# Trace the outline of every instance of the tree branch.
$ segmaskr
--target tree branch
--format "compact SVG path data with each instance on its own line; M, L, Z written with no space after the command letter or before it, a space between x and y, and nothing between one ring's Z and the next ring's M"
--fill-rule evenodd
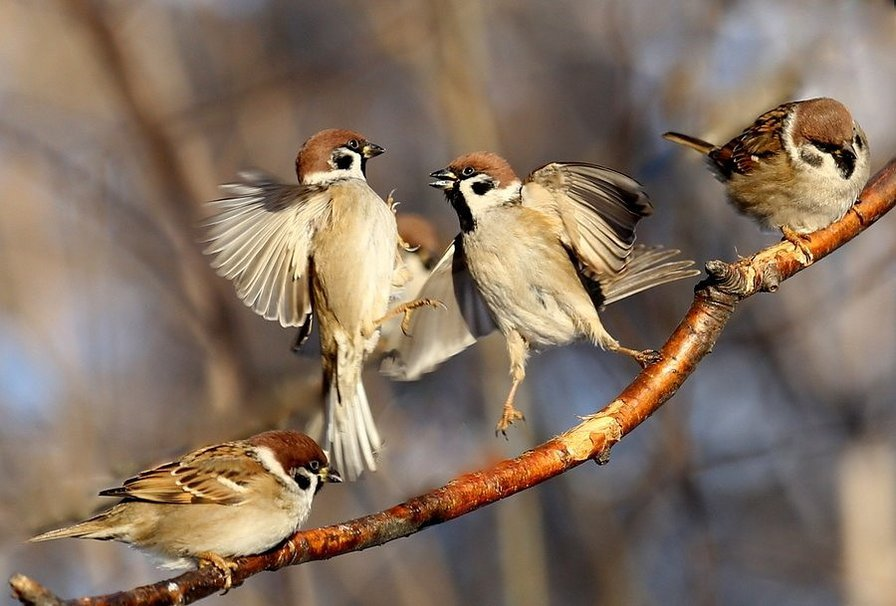
M458 517L547 480L589 460L606 463L612 447L672 397L712 347L740 301L760 291L774 291L780 283L855 237L896 205L896 158L870 180L856 205L838 223L806 237L802 248L786 241L762 250L752 257L733 264L713 261L706 264L710 277L697 286L691 308L661 350L664 360L643 370L612 402L568 431L515 458L503 461L490 469L461 476L442 487L381 512L331 526L298 532L281 546L263 554L238 559L233 577L234 585L259 572L331 557L376 546ZM213 567L187 572L175 578L115 594L63 601L26 576L14 575L10 581L15 596L24 604L104 606L188 604L223 588L222 574Z

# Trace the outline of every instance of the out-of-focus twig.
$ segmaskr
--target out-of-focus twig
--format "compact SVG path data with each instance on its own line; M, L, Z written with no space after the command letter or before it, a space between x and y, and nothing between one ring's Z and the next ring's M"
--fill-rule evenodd
M712 277L699 285L690 309L662 349L663 360L642 371L611 403L570 430L515 458L504 461L487 470L461 476L442 487L378 513L331 526L299 532L280 547L263 554L238 559L232 578L236 585L258 572L314 560L321 560L383 544L458 517L543 482L589 460L605 463L613 446L671 398L712 347L740 301L760 291L774 291L780 283L852 239L896 205L896 158L871 179L854 208L840 222L806 237L803 250L786 241L732 264L714 261L707 264ZM25 604L114 605L144 605L187 604L222 589L224 578L213 566L168 580L111 595L62 601L29 578L17 574L10 580L15 596Z

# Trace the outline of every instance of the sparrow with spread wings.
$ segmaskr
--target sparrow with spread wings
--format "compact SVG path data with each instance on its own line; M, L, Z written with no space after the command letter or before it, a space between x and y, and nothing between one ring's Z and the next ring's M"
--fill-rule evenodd
M505 160L493 153L479 152L458 157L447 168L432 173L432 186L443 190L458 215L461 231L440 260L417 297L441 300L448 309L422 312L410 319L409 334L384 362L383 372L400 380L414 380L497 328L506 337L513 381L496 430L501 432L522 415L514 406L514 396L525 375L526 360L530 350L569 343L582 337L607 350L629 355L643 366L659 359L656 351L625 348L604 329L598 314L599 308L647 289L698 274L690 260L673 260L679 251L654 247L634 247L636 224L653 211L648 199L637 181L610 169L586 163L552 163L534 171L522 182Z

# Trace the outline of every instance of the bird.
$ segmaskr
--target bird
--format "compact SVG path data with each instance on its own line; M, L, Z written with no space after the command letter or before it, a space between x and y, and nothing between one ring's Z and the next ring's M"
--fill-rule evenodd
M384 201L366 182L366 162L386 150L353 130L326 129L310 137L300 148L295 162L298 185L285 184L258 170L242 172L238 182L221 186L227 197L207 203L213 213L204 224L207 234L205 253L213 257L212 266L218 274L233 281L239 299L267 320L278 321L284 327L299 327L294 349L301 347L310 336L314 315L318 321L325 396L325 446L347 479L355 480L365 469L376 470L375 458L382 445L361 379L363 364L378 342L382 322L402 313L408 314L421 303L406 303L388 310L398 271L399 240L393 203Z
M512 384L495 431L506 435L506 428L525 416L513 406L516 392L524 378L528 352L585 338L604 349L626 354L644 366L659 360L658 352L624 347L604 329L597 311L603 306L661 284L697 275L691 260L672 260L680 251L655 247L634 246L636 224L653 211L643 187L630 177L608 168L583 162L553 162L537 168L522 182L505 159L493 152L475 152L458 157L446 168L433 172L431 186L442 190L457 214L461 230L441 258L417 296L441 300L447 309L417 314L409 321L409 337L390 353L381 366L382 372L399 380L414 380L496 329L504 335L510 359Z
M754 219L763 230L781 230L786 238L802 248L800 237L823 228L842 218L854 203L869 177L870 152L866 134L843 104L831 98L815 98L784 103L762 114L740 134L719 147L695 137L670 131L662 136L668 140L689 147L706 156L709 167L719 181L726 185L728 199L739 212Z
M308 518L314 497L324 484L343 481L340 474L328 466L328 457L315 441L306 435L292 430L276 430L261 433L245 439L208 446L192 451L177 460L143 471L124 481L122 486L101 491L99 495L122 498L118 504L82 522L34 536L30 541L37 542L69 537L123 542L160 558L168 568L183 568L196 561L200 566L213 565L225 576L225 590L231 586L232 558L264 552L294 533Z

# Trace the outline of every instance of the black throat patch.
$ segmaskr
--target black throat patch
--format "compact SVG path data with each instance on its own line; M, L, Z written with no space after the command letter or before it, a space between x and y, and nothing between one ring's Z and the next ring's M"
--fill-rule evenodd
M462 232L467 233L471 232L476 228L476 223L471 211L463 195L460 191L458 181L451 190L446 191L446 196L449 202L455 210L458 216L460 228Z

